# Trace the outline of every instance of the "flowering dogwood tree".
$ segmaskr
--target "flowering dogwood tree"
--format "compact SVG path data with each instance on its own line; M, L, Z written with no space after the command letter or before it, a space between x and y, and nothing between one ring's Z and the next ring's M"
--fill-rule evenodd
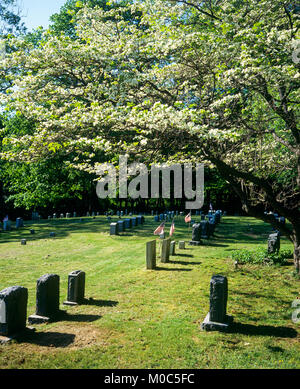
M10 75L15 86L9 95L2 96L6 109L13 109L37 123L35 132L21 137L9 137L5 139L4 158L30 161L46 158L53 153L64 152L66 163L83 170L94 172L97 167L97 153L125 152L152 162L158 160L175 161L204 161L215 166L232 186L241 199L246 212L275 226L293 242L296 271L300 272L300 135L297 123L299 108L299 66L293 54L298 34L298 8L291 1L257 0L156 1L146 0L129 4L126 11L123 6L107 10L84 7L77 13L76 26L77 39L46 32L38 49L23 40L14 40L11 44L18 45L19 50L2 61L1 72ZM284 226L265 213L266 209L275 211L286 218L291 224ZM13 68L19 72L9 72Z

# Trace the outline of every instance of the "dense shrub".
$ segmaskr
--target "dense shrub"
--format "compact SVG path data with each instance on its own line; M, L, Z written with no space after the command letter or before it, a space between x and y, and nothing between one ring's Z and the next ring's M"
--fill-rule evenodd
M234 251L232 254L232 259L240 264L252 263L253 264L277 264L282 265L287 262L288 258L292 258L292 252L289 250L282 250L277 254L269 254L267 250L263 248L259 248L255 250L242 249L244 250Z

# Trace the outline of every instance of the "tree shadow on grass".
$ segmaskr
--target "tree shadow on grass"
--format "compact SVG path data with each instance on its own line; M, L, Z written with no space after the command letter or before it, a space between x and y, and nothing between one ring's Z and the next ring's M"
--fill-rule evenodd
M155 267L155 269L153 270L160 271L191 271L191 269L177 268L171 268L159 267Z
M67 347L74 342L75 338L74 334L54 332L34 332L32 333L18 336L17 341L21 343L35 344L36 345L46 347L64 348Z
M200 262L194 262L186 261L188 262L180 261L169 261L169 263L173 264L188 265L199 265L202 263Z
M276 302L276 304L281 305L285 305L290 306L290 300L285 300L279 297L277 297L271 292L268 293L267 291L263 294L256 291L248 292L244 292L239 290L235 290L234 293L237 294L244 296L251 299L263 298L264 299L271 300L272 302Z
M84 302L83 300L82 305L92 305L102 307L112 307L118 305L119 302L118 301L106 300L99 300L91 298L87 299L84 299Z
M237 323L234 322L228 332L230 333L247 335L260 336L266 336L282 338L295 338L298 334L296 330L292 328L288 327L277 327L266 325L260 325L256 326L251 324L247 324Z
M194 255L190 254L180 254L176 253L175 256L184 257L194 257Z
M200 246L205 247L227 247L230 245L217 243L212 242L214 243L208 241L204 241L205 243ZM222 239L221 237L220 239Z
M103 316L98 315L88 314L69 314L68 312L64 311L62 312L61 312L59 317L59 321L80 322L92 322L97 320L101 318Z

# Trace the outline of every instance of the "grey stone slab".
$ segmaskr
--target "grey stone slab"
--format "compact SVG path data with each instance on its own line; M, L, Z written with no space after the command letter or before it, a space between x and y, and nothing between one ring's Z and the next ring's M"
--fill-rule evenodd
M31 323L36 323L39 318L48 318L51 320L55 319L59 313L59 283L60 279L58 275L54 274L45 274L37 280L36 295L36 314L29 317L28 320Z
M163 263L167 263L169 262L170 250L170 246L171 240L169 239L163 239L161 243L161 262Z
M233 322L233 317L231 316L226 315L225 320L223 323L211 321L210 318L210 314L208 313L204 320L201 324L201 329L205 331L213 331L228 332Z
M178 248L181 249L185 249L185 241L179 241L178 244Z
M118 227L118 223L111 223L110 226L110 235L118 235L119 232Z
M146 245L146 268L152 270L156 268L156 240L152 240L154 241L147 242Z
M7 336L23 331L26 327L27 304L28 298L28 289L21 286L13 286L5 289L0 292L0 335Z
M170 246L170 255L172 256L176 255L175 252L176 241L171 241Z
M68 294L67 301L64 302L65 305L77 305L83 302L84 301L85 287L85 272L84 272L80 270L77 270L70 273L69 272L68 279Z

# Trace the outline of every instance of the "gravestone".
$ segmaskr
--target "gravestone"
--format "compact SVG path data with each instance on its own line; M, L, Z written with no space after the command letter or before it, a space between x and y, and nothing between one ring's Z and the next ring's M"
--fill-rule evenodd
M16 221L16 229L20 228L24 226L23 219L21 218L17 218Z
M42 323L51 321L56 319L59 313L59 276L55 274L46 274L41 277L37 280L36 301L36 315L30 315L28 319L29 323Z
M175 241L171 241L170 246L170 255L174 256L175 254L175 247L176 243Z
M146 245L146 268L151 270L156 268L156 240L152 240L154 241L147 242Z
M176 211L176 216L178 216L178 211Z
M89 211L88 213L87 211L86 216L89 217L90 215Z
M154 221L156 222L160 222L158 221L160 220L158 215L155 215L154 217Z
M204 221L206 220L200 222L201 230L201 237L207 239L208 239L209 233L209 225L208 221Z
M178 246L179 249L185 249L185 241L179 241Z
M211 278L210 285L210 305L209 312L201 325L201 329L208 331L228 331L233 321L233 316L228 316L226 312L227 308L228 290L228 282L226 277L220 275L216 275Z
M154 211L152 209L151 214L151 216L154 216Z
M65 305L76 305L80 304L84 301L85 287L85 272L78 270L74 271L72 271L68 276L68 294L67 301L64 302Z
M53 219L56 219L57 218L57 214L55 212L53 215Z
M163 263L167 263L169 262L170 250L170 239L163 239L161 243L161 262Z
M3 231L11 231L11 222L9 220L5 220L4 222L3 220Z
M50 232L50 237L55 237L56 235L56 233L54 232Z
M9 287L0 291L0 335L7 336L14 335L26 329L27 304L28 298L28 289L20 286L12 286L14 287Z
M183 212L180 212L180 216L183 216L184 215Z
M110 235L118 235L118 223L111 223L110 226Z
M164 215L162 214L159 215L159 219L161 222L164 218Z
M280 249L280 237L279 233L273 233L275 234L270 234L268 238L268 252L269 254L278 253Z
M217 211L215 215L215 220L217 224L220 223L221 219L221 214Z
M137 216L137 223L138 225L142 224L142 217L141 216Z
M137 218L136 217L132 217L131 219L132 225L132 227L135 227L137 224Z
M26 239L22 239L21 241L21 245L26 245L27 243Z
M66 213L66 218L71 218L71 213Z
M125 229L130 229L131 227L131 219L126 219L124 220L125 224Z
M64 218L64 214L62 212L60 215L60 218Z
M77 213L75 212L73 212L73 217L76 218L77 217Z
M124 232L124 221L118 221L118 232Z
M194 245L197 246L201 244L201 224L199 223L195 223L197 224L193 224L192 229L192 239L189 243L190 245Z
M32 235L35 234L35 230L34 229L30 229L30 232Z
M48 216L48 220L51 220L51 216Z

